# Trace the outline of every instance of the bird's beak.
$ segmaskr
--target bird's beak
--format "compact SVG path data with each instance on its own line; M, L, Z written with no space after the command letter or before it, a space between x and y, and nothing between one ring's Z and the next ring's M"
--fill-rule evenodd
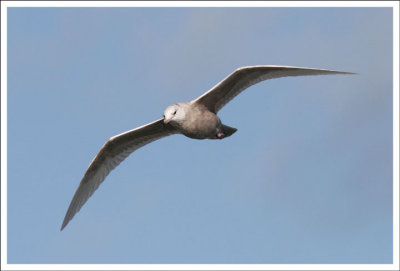
M168 119L164 118L164 123L167 124L170 122L170 119Z

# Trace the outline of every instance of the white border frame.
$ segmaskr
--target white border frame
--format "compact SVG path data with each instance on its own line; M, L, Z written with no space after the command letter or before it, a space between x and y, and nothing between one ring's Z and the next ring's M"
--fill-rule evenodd
M140 2L124 1L24 1L18 2L2 1L1 6L1 135L1 256L1 270L134 270L272 270L382 270L399 270L399 159L399 28L399 3L395 1L329 1L325 2L305 1L289 1L285 2L273 1L195 1L191 2L185 1L144 1ZM7 155L7 7L59 7L67 7L393 7L393 13L393 144L393 264L281 264L158 264L36 264L7 264L7 257Z
M287 1L281 2L283 1L1 1L8 7L87 7L394 7L399 5L394 1Z

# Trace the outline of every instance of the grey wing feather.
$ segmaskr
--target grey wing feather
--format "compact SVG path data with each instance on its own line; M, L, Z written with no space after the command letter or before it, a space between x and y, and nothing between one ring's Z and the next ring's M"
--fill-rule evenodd
M261 66L250 66L238 68L210 90L195 100L193 101L202 104L207 107L211 111L216 113L226 104L245 89L259 82L269 79L273 79L282 77L293 76L318 75L331 74L353 74L355 73L317 69L299 67L285 66L259 65Z
M134 151L147 144L164 137L177 133L177 132L172 126L163 124L163 119L158 120L153 122L110 138L103 146L99 152L92 161L83 177L77 190L74 195L66 214L61 229L62 230L80 209L104 180L109 173Z

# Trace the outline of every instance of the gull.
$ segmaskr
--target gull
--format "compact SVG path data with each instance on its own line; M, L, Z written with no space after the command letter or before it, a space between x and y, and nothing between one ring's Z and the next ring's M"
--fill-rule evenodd
M186 102L181 102L168 106L165 110L162 118L134 129L112 137L107 140L90 164L83 177L75 193L67 211L61 227L63 229L80 209L113 169L134 151L156 140L175 134L181 134L194 139L222 139L231 136L237 129L223 124L217 114L220 109L240 93L249 87L264 80L292 76L344 74L355 74L349 72L288 66L264 65L240 67L208 91L196 99Z

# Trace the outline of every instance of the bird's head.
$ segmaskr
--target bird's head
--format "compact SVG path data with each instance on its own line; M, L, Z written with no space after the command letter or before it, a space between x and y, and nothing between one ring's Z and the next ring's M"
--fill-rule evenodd
M165 125L166 124L171 123L172 125L177 124L179 124L184 118L184 111L181 105L179 104L174 104L169 106L165 109L163 116Z

